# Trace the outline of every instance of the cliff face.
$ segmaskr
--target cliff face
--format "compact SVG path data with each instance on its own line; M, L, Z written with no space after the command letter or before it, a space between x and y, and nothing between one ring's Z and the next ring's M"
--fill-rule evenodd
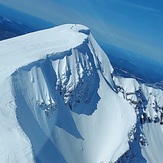
M74 163L88 163L116 161L123 153L129 149L128 141L133 135L133 127L136 121L136 116L134 110L131 105L117 94L116 89L117 89L112 76L113 69L106 55L98 45L92 36L88 28L81 25L73 25L69 24L50 29L29 34L15 38L3 41L0 44L2 50L0 62L3 66L0 72L2 77L0 83L1 89L1 102L0 106L2 111L1 118L2 123L0 123L4 134L1 138L3 142L3 149L6 149L3 155L0 156L1 162L46 162L50 163L54 162L61 163L65 162Z
M137 116L137 121L135 131L135 136L134 140L130 145L130 150L124 154L121 158L119 158L118 162L147 162L151 163L153 162L160 163L162 159L162 154L161 156L163 144L162 140L163 122L163 91L160 89L154 88L151 86L139 83L134 79L130 78L114 77L114 80L118 89L117 90L118 94L131 104L135 110L135 112Z
M69 24L21 36L0 42L0 65L2 65L0 69L0 86L1 90L0 95L0 116L1 142L0 150L2 153L0 156L0 161L6 163L22 162L73 163L94 163L123 162L156 162L160 163L163 143L162 144L163 102L163 91L137 82L134 78L125 78L114 75L112 67L109 60L106 55L96 42L86 26Z

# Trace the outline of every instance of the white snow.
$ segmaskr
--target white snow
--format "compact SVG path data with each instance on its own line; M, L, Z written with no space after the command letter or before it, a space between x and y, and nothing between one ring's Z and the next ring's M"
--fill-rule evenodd
M138 83L135 79L129 78L118 77L114 77L115 84L121 88L121 89L118 90L118 94L125 99L134 107L137 114L138 119L137 122L137 130L141 133L137 133L137 136L135 140L139 141L139 145L141 148L141 153L147 162L152 163L161 163L163 158L162 155L163 143L162 139L163 135L163 127L161 123L163 122L163 119L161 119L161 115L163 112L163 91L144 84ZM135 162L133 158L133 160L128 157L128 159L122 161L129 162ZM131 148L131 153L135 153L132 150L138 150L138 147L136 147L132 149ZM139 135L141 138L143 134L143 139L139 140ZM144 162L144 160L139 160L139 162L145 163ZM137 157L138 160L138 156L135 156L132 158ZM149 121L150 118L150 123Z
M1 131L0 140L2 145L0 147L0 162L7 163L23 163L27 162L62 163L105 163L116 161L129 148L128 143L128 136L132 128L136 121L136 116L133 107L124 99L119 96L115 91L116 89L111 74L113 70L108 58L96 42L87 27L81 25L69 24L21 36L0 42L0 66L0 86L1 90L0 97L0 127ZM137 82L133 83L137 88Z
M2 66L0 70L2 76L11 74L12 73L18 68L25 65L43 58L44 57L49 54L60 52L63 52L70 49L80 45L84 42L87 37L87 35L85 35L77 31L80 29L88 30L89 29L85 27L80 25L76 26L75 25L67 24L68 25L64 25L57 27L40 31L25 35L10 39L6 40L0 42L0 50L1 48L0 59L1 57L0 64Z

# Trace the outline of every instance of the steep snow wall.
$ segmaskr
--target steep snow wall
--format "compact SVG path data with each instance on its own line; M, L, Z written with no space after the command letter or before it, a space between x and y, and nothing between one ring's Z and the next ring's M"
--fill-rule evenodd
M39 32L0 42L0 47L2 47L1 62L4 65L0 72L3 78L0 82L2 88L0 107L3 113L1 121L5 120L0 127L4 129L3 133L8 136L1 137L5 148L5 153L0 156L3 162L43 162L54 163L52 162L62 163L66 162L71 163L102 163L114 162L124 153L129 149L128 142L136 120L135 111L130 104L116 93L116 88L112 76L112 67L106 55L98 45L90 33L89 28L79 25L72 25L70 24ZM20 150L16 150L18 146Z
M139 83L134 79L130 78L124 78L117 76L119 77L114 77L115 85L116 85L118 90L118 94L131 104L135 110L135 111L137 115L137 121L136 128L135 139L130 145L130 150L121 158L120 158L118 163L121 162L126 162L126 163L130 162L134 163L139 162L143 163L147 162L152 163L160 163L163 157L162 156L163 143L162 139L163 135L163 92L161 89L157 89L147 85Z

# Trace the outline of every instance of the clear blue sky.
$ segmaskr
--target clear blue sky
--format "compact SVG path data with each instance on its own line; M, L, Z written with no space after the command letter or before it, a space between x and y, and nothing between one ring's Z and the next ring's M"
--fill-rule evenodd
M108 44L121 48L127 51L132 51L131 55L145 56L163 65L163 0L0 0L0 4L10 7L14 9L25 13L45 20L56 24L71 23L80 23L88 26L91 30L96 39L100 42L107 45Z

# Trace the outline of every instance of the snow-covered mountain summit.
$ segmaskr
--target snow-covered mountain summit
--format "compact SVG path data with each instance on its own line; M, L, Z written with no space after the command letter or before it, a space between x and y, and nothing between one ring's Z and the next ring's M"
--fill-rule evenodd
M128 145L129 135L135 123L136 117L133 108L122 98L115 92L115 86L112 77L112 67L108 59L91 35L89 30L86 26L69 24L50 29L29 34L6 40L0 42L0 63L1 67L0 72L1 77L0 82L1 91L0 98L0 128L2 133L0 137L1 143L0 149L1 153L0 158L1 162L6 163L38 162L49 163L55 162L60 163L68 162L69 163L88 163L116 161L129 147Z
M136 122L136 105L131 103L136 97L133 93L138 91L139 86L136 81L132 80L125 85L123 79L113 76L113 69L106 55L96 42L87 27L75 24L68 24L6 40L0 42L0 47L1 51L0 56L0 86L1 90L0 97L0 125L1 133L0 137L1 143L0 149L1 153L0 157L0 161L4 163L20 163L24 162L49 163L103 163L114 162L126 152L129 148L129 144L136 144L133 136L137 133L134 126ZM126 94L128 89L134 88L130 94ZM130 102L126 98L131 95Z

